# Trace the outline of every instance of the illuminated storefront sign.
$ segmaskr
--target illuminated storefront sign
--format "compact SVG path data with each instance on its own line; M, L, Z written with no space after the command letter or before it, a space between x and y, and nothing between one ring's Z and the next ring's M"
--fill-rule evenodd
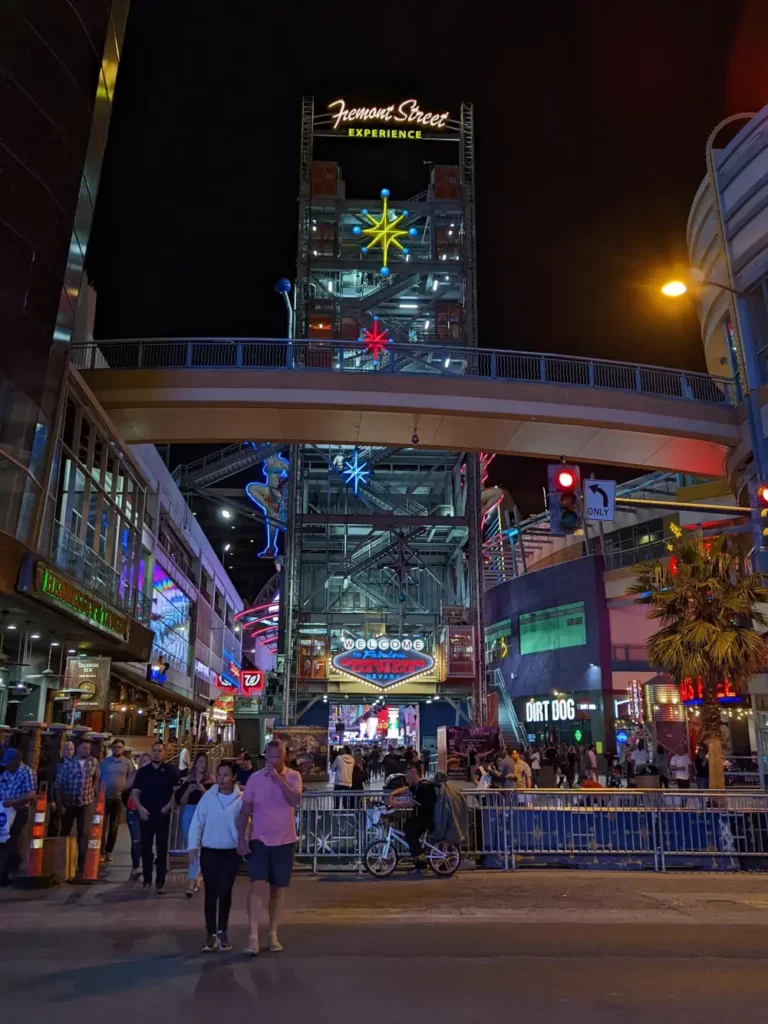
M704 703L703 680L699 677L695 682L689 678L682 681L679 685L680 700L687 705L699 705ZM742 699L731 682L727 680L717 684L717 699L719 703L737 703Z
M345 650L332 658L332 665L342 673L370 684L385 688L401 683L430 671L434 665L434 659L424 651L424 641L419 639L378 637L370 640L343 640Z
M264 675L263 671L257 670L243 670L241 673L241 689L247 695L252 696L261 693L264 687Z
M221 689L229 690L234 689L239 689L241 682L241 671L240 667L231 657L227 652L223 652L223 669L217 685Z
M212 720L221 724L225 723L230 724L234 724L234 714L235 700L234 696L221 696L215 703L212 709Z
M445 129L450 112L436 113L421 110L417 101L413 98L409 98L396 105L392 104L385 107L348 107L345 99L339 99L328 104L333 130L346 129L347 136L359 138L416 139L422 138L422 129ZM350 122L376 122L393 126L384 128L364 128L348 127Z
M390 637L384 636L366 639L343 638L342 643L345 650L370 651L414 651L423 652L426 646L425 641L419 638L401 637Z
M127 640L129 632L129 618L114 611L95 598L52 570L41 561L36 561L31 586L20 584L19 590L30 590L41 598L58 606L62 606L77 617L104 632L123 640Z
M556 699L529 700L525 706L525 722L542 722L573 721L576 716L576 704L574 698L554 698Z

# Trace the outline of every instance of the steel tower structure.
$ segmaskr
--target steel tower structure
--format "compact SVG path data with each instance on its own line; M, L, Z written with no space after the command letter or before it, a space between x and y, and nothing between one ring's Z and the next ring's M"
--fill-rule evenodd
M486 701L482 619L481 472L478 457L472 453L424 450L418 442L418 417L396 448L362 448L341 444L291 445L290 494L281 608L281 646L284 651L283 719L292 724L310 701L339 699L374 700L377 686L342 676L332 662L345 640L418 635L436 663L419 681L382 690L388 703L440 696L457 706L467 699L474 724L486 724ZM390 366L389 341L414 344L414 360L424 360L425 345L477 345L474 136L472 106L463 103L458 119L425 115L411 99L398 107L352 111L363 127L349 127L329 112L316 113L313 97L302 102L295 318L295 335L318 343L304 355L316 365L331 366L340 358L356 360L355 367L385 374ZM423 161L424 189L413 196L392 195L387 187L387 170L415 140L429 144L425 155L447 158ZM348 196L342 168L345 156L360 163L354 147L359 139L374 150L382 185L372 196ZM340 354L333 340L360 340L360 348ZM404 131L397 121L403 108L413 114Z

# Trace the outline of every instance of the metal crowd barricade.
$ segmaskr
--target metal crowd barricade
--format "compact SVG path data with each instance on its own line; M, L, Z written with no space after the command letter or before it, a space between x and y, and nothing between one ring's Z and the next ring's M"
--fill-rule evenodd
M768 868L768 795L763 792L678 790L658 791L626 789L467 791L468 827L461 854L475 859L480 867L513 870L520 866L547 864L666 870L672 866L711 869ZM314 871L362 871L366 849L373 840L383 838L389 825L401 829L409 810L401 809L383 819L380 813L387 801L387 793L366 790L362 792L306 792L297 814L297 860Z

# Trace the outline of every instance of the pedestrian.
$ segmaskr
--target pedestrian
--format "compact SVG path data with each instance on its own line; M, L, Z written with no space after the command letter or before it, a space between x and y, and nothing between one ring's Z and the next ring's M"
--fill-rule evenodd
M267 746L265 768L250 777L244 791L238 826L239 832L238 852L244 856L250 851L248 862L250 883L248 907L249 911L250 937L246 952L253 956L259 955L258 929L265 881L269 887L269 951L281 952L278 930L285 889L289 886L293 867L293 859L297 835L295 825L296 809L301 801L302 791L301 774L285 766L286 746L281 740L274 739Z
M479 762L479 756L474 745L470 744L467 750L467 764L468 778L471 783L475 781L476 768Z
M378 746L375 746L371 752L369 762L370 775L372 779L378 779L381 768L381 752Z
M20 865L19 845L22 834L29 817L29 805L35 798L37 787L36 773L22 761L21 752L15 748L7 748L0 759L0 767L5 769L0 776L0 803L4 811L3 815L5 827L0 822L0 832L9 832L5 842L0 842L0 886L6 887L10 884L12 875L16 874Z
M700 743L697 748L694 760L694 769L697 789L709 789L709 775L708 748L706 744Z
M349 746L345 745L342 750L341 754L337 756L332 765L331 769L334 776L334 791L349 791L352 786L355 762Z
M660 788L669 789L670 769L670 762L668 753L665 747L659 743L656 749L655 764L658 771L660 782Z
M692 769L692 762L688 753L687 744L683 743L680 748L679 752L672 756L670 763L670 767L679 789L689 789Z
M400 772L400 767L396 752L393 747L390 746L383 760L383 774L385 778Z
M210 774L208 756L204 753L199 753L195 758L188 776L175 791L174 800L179 808L179 822L183 848L188 849L188 833L195 810L205 792L216 783ZM199 889L200 881L200 864L190 858L188 869L188 882L185 894L190 899Z
M236 785L244 787L249 777L255 770L249 753L243 751L240 756L236 774Z
M123 793L126 803L126 821L131 839L131 856L132 868L130 876L130 880L137 880L141 875L141 860L142 852L140 819L132 793L133 780L130 788ZM146 752L140 755L139 764L139 769L150 763L150 755Z
M153 847L155 851L156 892L160 895L164 893L167 871L169 830L174 790L179 786L179 776L176 768L166 762L166 748L164 743L158 740L151 746L150 763L137 771L132 794L139 815L142 846L143 885L146 890L152 885Z
M78 853L78 867L75 881L82 881L91 829L99 780L99 762L91 754L92 747L90 741L84 739L79 743L75 758L60 762L54 781L54 802L62 815L61 836L69 836L75 824L77 829Z
M188 746L188 735L185 735L182 741L182 745L179 754L179 768L178 770L180 778L184 778L188 774L191 762L191 755Z
M569 748L566 744L562 744L560 750L559 761L559 765L562 776L566 784L569 789L573 788L575 779L576 769L576 753L573 747Z
M76 750L74 742L69 740L64 743L62 750L62 760L68 761L75 757Z
M643 739L638 739L636 746L630 755L635 772L632 774L636 774L637 768L648 765L649 760L649 756Z
M597 754L595 744L590 744L587 751L587 778L592 781L598 782L598 767Z
M586 746L582 745L578 745L576 749L578 772L579 785L588 779L589 765Z
M238 845L238 822L242 807L242 793L235 783L234 765L225 761L217 768L215 784L203 794L196 806L189 829L187 843L190 868L200 862L204 884L204 910L206 929L206 940L202 952L229 951L232 947L227 935L232 892L239 864Z
M125 754L125 742L116 738L111 745L111 756L105 758L100 765L100 781L105 785L105 817L102 838L101 854L106 861L112 860L124 807L123 794L132 783L135 771L132 761Z
M514 779L516 788L521 789L528 789L532 788L532 774L531 769L527 762L521 757L518 750L513 750L512 755Z
M516 784L515 773L515 762L511 753L507 751L502 759L498 761L496 765L489 767L490 774L496 781L500 789L514 789Z
M538 787L541 765L541 753L538 746L532 746L530 753L530 763L533 787Z
M352 773L352 778L351 789L358 791L363 790L367 777L364 758L361 750L357 750L354 756L354 763Z

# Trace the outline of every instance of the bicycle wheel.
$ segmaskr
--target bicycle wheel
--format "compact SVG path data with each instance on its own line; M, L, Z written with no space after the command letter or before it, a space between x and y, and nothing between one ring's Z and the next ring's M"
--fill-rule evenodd
M398 861L398 856L393 844L390 843L388 850L386 840L376 840L368 846L365 853L364 862L366 870L376 878L387 878L395 871Z
M452 843L439 842L428 848L428 860L433 872L441 877L448 877L454 874L460 865L461 857L458 847Z

